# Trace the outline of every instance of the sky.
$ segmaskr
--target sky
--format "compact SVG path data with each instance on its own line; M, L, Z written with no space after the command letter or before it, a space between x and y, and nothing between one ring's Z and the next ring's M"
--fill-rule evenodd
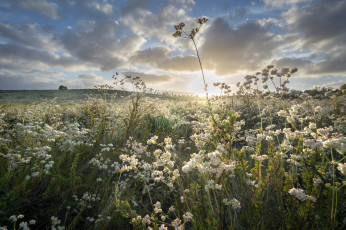
M113 84L112 76L117 72L122 76L128 74L141 77L149 87L162 91L189 92L203 95L203 81L192 40L173 37L174 26L184 21L186 33L196 27L198 18L205 17L209 19L195 36L210 93L218 92L211 84L215 82L225 82L235 89L235 83L244 81L244 75L253 74L271 64L280 69L284 67L292 68L297 67L299 71L290 78L289 88L303 90L315 87L337 87L346 82L346 0L177 0L0 0L0 90L37 89L58 89L59 85L64 85L71 89L92 88L96 85Z

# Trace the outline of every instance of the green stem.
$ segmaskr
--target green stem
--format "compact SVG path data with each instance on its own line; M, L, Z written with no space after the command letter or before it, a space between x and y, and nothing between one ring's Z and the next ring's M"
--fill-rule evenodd
M333 156L332 149L331 150L332 167L333 173L333 177L332 194L332 200L331 217L331 228L334 229L335 218L336 208L337 210L335 198L336 193L335 186L335 168Z
M210 192L208 188L208 196L211 208L214 215L215 215L215 213L211 200L210 196Z

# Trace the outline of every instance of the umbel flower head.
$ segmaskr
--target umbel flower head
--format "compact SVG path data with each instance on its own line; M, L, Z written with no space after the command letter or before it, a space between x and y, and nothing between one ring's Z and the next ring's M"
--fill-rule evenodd
M174 27L177 31L182 30L185 26L186 25L182 22L180 23L179 24L174 26Z
M201 25L207 22L209 20L207 18L203 17L204 18L199 19L201 18L198 18L197 22Z
M182 29L185 27L185 23L182 22L177 25L174 26L175 30L177 30L173 34L174 37L181 37L185 34L188 37L192 39L193 39L198 32L200 27L205 23L209 20L208 19L204 17L202 18L198 18L197 22L199 25L199 27L193 28L190 33L189 35Z

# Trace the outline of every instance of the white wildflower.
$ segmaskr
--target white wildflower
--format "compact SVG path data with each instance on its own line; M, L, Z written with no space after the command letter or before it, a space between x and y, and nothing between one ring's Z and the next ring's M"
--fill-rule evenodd
M338 163L337 169L344 175L346 175L346 163Z
M189 212L185 212L187 213L183 214L184 221L186 221L187 222L192 220L193 216L194 215Z

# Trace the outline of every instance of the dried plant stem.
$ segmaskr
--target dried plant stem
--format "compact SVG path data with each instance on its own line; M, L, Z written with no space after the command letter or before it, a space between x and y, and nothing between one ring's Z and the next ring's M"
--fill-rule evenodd
M206 83L203 69L202 64L200 58L199 52L195 41L194 38L191 38L191 39L193 42L195 48L199 63L203 79L205 89L204 87L204 89L206 93L206 97L209 105L209 100L207 87L207 83Z

